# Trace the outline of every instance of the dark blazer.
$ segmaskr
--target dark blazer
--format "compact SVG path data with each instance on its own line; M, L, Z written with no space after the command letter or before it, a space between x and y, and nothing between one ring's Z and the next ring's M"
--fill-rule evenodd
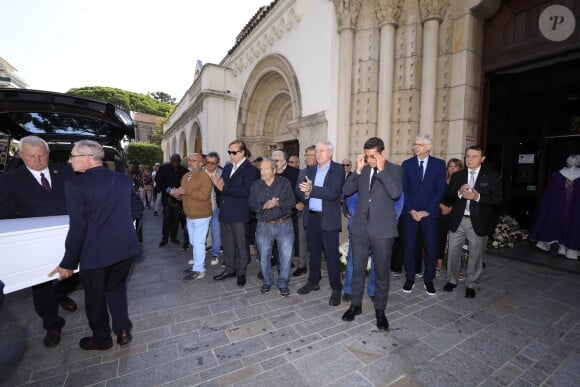
M297 168L287 165L283 172L276 175L284 177L289 180L290 184L294 190L297 183L298 177L300 170Z
M230 178L230 176L233 166L232 162L225 166L221 176L224 182L224 186L220 192L219 199L219 205L220 211L219 216L220 222L231 223L245 223L251 221L251 213L248 202L251 185L259 176L259 171L246 159L235 172Z
M341 230L341 208L342 188L344 180L344 169L341 164L331 161L327 174L322 187L314 186L309 198L318 198L322 199L322 213L321 226L323 231ZM308 227L308 200L296 184L295 193L298 200L305 203L305 207L303 221L305 229ZM305 175L314 183L318 166L307 167ZM298 183L305 181L303 180Z
M406 160L401 164L404 170L403 187L403 191L405 195L404 208L404 215L412 210L422 211L423 210L428 212L430 216L423 219L434 220L439 216L439 204L445 193L446 179L446 169L445 162L441 159L430 156L422 181L419 175L418 158L415 156Z
M353 235L367 235L372 238L394 238L398 236L397 227L397 217L394 204L396 200L400 197L402 192L403 170L401 166L387 162L383 171L379 172L371 190L369 192L370 174L371 169L368 165L364 167L360 175L356 173L350 174L343 187L343 192L346 197L358 191L358 204L354 214L351 230Z
M67 211L64 187L65 182L75 177L75 174L70 165L60 163L48 165L51 181L51 186L52 190L49 192L42 187L25 165L23 165L0 176L0 219L66 215Z
M75 269L80 263L80 270L87 270L103 268L140 254L141 250L136 231L133 225L131 204L132 200L132 181L128 176L112 171L102 166L88 169L85 173L71 180L65 184L66 198L70 221L70 225L65 244L65 254L59 266L69 269Z
M475 190L480 193L480 198L479 202L472 201L470 204L470 217L474 230L478 236L484 237L489 235L491 227L494 221L494 207L502 202L502 193L501 182L499 174L492 169L486 166L482 166L475 183ZM463 217L467 201L466 199L458 197L458 192L461 186L468 182L468 169L466 168L453 174L445 196L445 201L452 205L452 210L450 214L450 231L456 232Z

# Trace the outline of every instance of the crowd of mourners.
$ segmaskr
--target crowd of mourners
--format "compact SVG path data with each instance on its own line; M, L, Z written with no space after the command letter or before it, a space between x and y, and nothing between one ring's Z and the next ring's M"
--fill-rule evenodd
M295 291L300 295L320 290L322 262L326 262L329 283L332 290L329 304L337 307L342 301L351 303L342 320L351 321L361 312L365 285L374 305L378 329L388 330L388 322L384 313L387 303L390 277L406 276L402 291L411 294L417 278L421 278L425 292L431 296L436 294L434 279L445 272L447 280L442 290L451 292L463 281L466 298L474 298L483 271L483 254L494 219L494 209L502 198L499 175L483 164L485 157L484 149L476 145L466 148L465 163L455 157L446 162L430 154L432 143L429 135L418 135L413 142L413 156L399 165L387 161L384 142L378 137L369 138L354 163L346 158L339 164L333 160L334 146L329 141L321 141L305 149L303 169L298 155L287 155L284 150L274 150L269 157L253 157L242 140L232 141L228 147L229 160L222 165L217 152L189 154L183 162L179 154L172 155L168 163L154 166L152 173L147 166L139 166L132 176L144 207L153 209L155 215L163 208L162 236L159 247L175 244L192 251L192 258L184 272L183 281L194 281L205 277L206 252L211 251L210 265L222 264L224 270L212 278L217 281L235 278L239 287L245 286L248 265L254 255L260 260L261 293L268 293L274 286L284 298L290 294L289 283L292 277L308 276L306 283ZM347 217L349 234L346 270L341 267L339 251L339 236L342 226L342 217ZM469 260L464 261L465 244L469 244Z

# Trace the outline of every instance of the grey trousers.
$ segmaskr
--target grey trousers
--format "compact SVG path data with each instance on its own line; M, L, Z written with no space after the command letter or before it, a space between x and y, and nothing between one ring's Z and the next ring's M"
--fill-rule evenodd
M307 266L309 255L308 245L307 238L307 231L304 227L303 217L304 215L304 211L297 212L298 224L298 256L295 263L297 268L306 268Z
M483 269L483 257L487 243L488 237L481 237L476 234L472 226L470 218L464 216L456 232L449 232L448 237L448 262L447 266L448 282L453 284L457 284L461 263L462 247L466 240L469 246L469 254L468 265L465 277L465 286L468 288L473 288L479 283Z

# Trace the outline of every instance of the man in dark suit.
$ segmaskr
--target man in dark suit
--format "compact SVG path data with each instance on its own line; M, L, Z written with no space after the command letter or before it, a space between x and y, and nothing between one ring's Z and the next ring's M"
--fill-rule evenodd
M237 285L243 287L246 283L246 271L249 260L249 246L247 236L251 213L248 201L251 185L259 177L259 172L247 159L248 150L245 143L239 139L230 143L227 151L230 156L231 163L226 165L220 177L216 175L212 176L212 181L216 189L220 191L219 199L221 239L224 257L225 270L220 274L212 277L216 280L220 281L230 277L237 277Z
M67 211L64 187L65 182L75 177L74 171L66 164L55 164L49 163L49 146L42 138L30 136L20 139L20 157L25 164L0 176L0 219L36 217L66 215ZM46 347L55 347L60 341L60 337L65 321L58 313L58 307L59 303L67 310L71 311L76 310L76 303L65 295L73 288L77 281L76 276L55 287L51 281L36 285L32 287L32 293L35 310L43 321L43 326L47 333L43 341Z
M308 244L310 251L310 270L308 282L296 292L300 294L307 294L314 290L320 290L319 283L321 276L321 255L323 247L326 254L329 280L332 291L329 304L333 306L339 305L341 301L342 285L340 276L338 247L339 243L339 234L341 227L341 202L344 168L339 164L332 161L333 145L329 142L323 141L316 144L316 155L317 165L307 169L304 183L300 181L294 191L301 202L307 203L308 210L304 209L304 227L308 229L307 234Z
M82 140L75 143L70 155L69 161L75 171L83 174L66 183L65 188L70 225L65 244L65 254L60 264L48 275L59 274L59 279L70 277L76 268L80 267L80 277L85 289L85 302L86 316L93 334L80 340L79 345L84 350L107 349L113 347L108 307L112 316L113 330L117 335L117 342L121 345L128 343L131 339L130 329L132 325L128 315L126 284L132 260L142 252L133 223L132 202L132 182L128 176L112 171L103 165L104 155L103 149L96 141Z
M447 201L452 204L452 210L450 214L450 225L448 255L448 281L444 286L444 291L452 292L457 285L458 278L461 262L462 247L466 239L469 245L469 257L465 280L466 291L465 297L474 298L476 294L475 288L479 282L483 268L483 256L494 219L494 209L502 200L501 180L499 174L487 166L482 166L485 156L483 149L476 145L466 149L465 164L467 168L453 174L445 196Z
M167 245L169 237L174 244L181 244L177 237L178 230L181 219L177 207L177 203L171 206L170 202L172 199L169 193L171 189L180 187L182 177L189 172L188 169L181 165L181 156L178 154L173 154L170 159L170 162L165 164L160 167L155 177L155 181L158 189L162 196L163 214L162 239L159 244L159 248ZM189 241L184 239L184 249L189 248Z
M358 192L358 203L351 228L352 237L353 265L352 290L351 306L341 318L345 321L353 321L356 315L361 314L367 264L369 253L373 256L376 279L376 294L374 300L375 312L378 330L388 330L389 325L385 313L389 288L389 272L393 241L397 234L397 218L394 203L401 196L402 188L403 170L401 166L388 162L385 157L384 143L380 138L372 137L364 143L364 154L357 156L356 173L351 174L345 183L343 189L344 196L348 196Z
M406 273L406 281L403 287L403 292L411 293L415 279L415 252L418 230L420 226L422 232L425 249L425 264L423 276L425 289L428 295L435 295L436 291L433 282L436 274L435 269L437 233L437 219L439 215L439 204L445 192L446 176L446 169L444 160L429 155L432 145L430 135L420 135L415 138L413 148L415 156L404 161L402 165L404 170L403 191L405 195L403 217L405 234L404 239L404 261Z

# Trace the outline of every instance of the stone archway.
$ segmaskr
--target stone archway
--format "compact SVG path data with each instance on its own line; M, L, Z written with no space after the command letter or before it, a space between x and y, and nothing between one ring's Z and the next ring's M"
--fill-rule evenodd
M297 136L288 130L288 123L299 120L302 116L302 111L300 91L298 81L294 71L287 59L279 55L271 55L258 62L249 77L241 97L238 115L237 137L244 140L254 156L269 156L270 146L283 142L297 139Z
M195 153L201 153L202 146L202 142L201 129L198 121L195 121L187 135L187 155Z

